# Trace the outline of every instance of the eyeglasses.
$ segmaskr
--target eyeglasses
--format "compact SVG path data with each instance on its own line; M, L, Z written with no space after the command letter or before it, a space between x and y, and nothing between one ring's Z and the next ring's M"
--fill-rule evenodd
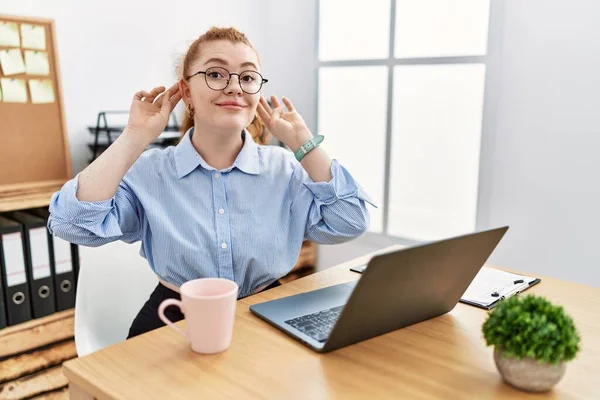
M240 86L243 92L250 94L258 93L264 83L268 82L268 80L263 78L261 74L252 70L248 70L237 73L230 73L227 69L220 67L212 67L204 71L199 71L187 78L188 80L197 75L204 74L206 83L209 88L216 91L223 90L228 87L232 75L237 75Z

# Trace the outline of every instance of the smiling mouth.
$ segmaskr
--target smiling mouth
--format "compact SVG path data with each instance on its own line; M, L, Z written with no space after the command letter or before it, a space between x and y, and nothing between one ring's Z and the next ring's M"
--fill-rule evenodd
M221 104L217 104L219 107L232 110L241 110L246 107L245 106L237 104L228 103L225 103Z

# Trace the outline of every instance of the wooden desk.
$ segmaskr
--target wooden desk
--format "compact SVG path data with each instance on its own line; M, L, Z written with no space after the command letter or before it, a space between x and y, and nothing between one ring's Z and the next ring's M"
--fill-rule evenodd
M348 270L352 266L365 264L370 257L361 258L292 282L238 302L232 345L227 351L216 355L200 355L192 352L183 337L168 328L162 328L65 364L64 372L70 382L73 398L124 399L317 399L329 398L360 399L512 399L520 398L600 399L600 289L547 278L530 290L563 305L576 322L582 338L580 356L568 365L566 375L553 391L543 395L533 395L515 390L502 382L493 362L492 348L486 346L480 329L488 312L462 303L446 315L402 329L326 354L318 354L251 314L248 307L252 304L339 283L358 279L359 275Z

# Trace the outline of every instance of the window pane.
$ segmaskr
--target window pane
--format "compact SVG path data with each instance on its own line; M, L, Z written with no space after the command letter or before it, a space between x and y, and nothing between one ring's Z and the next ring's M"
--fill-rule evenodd
M385 141L387 98L387 67L382 66L368 67L348 67L320 68L319 73L319 89L318 132L326 137L322 145L332 158L337 159L357 180L378 208L369 207L371 217L370 232L382 232L382 220L384 185Z
M432 240L472 231L475 227L481 124L484 88L485 66L481 64L463 64L459 65L431 65L397 66L394 70L394 86L390 196L389 234L422 240Z
M477 55L485 55L487 47L487 35L490 0L397 0L396 6L395 45L395 57L402 58L452 56Z
M320 61L345 60L375 59L388 58L389 52L390 4L390 0L355 0L351 1L345 0L321 0L319 11L319 57Z

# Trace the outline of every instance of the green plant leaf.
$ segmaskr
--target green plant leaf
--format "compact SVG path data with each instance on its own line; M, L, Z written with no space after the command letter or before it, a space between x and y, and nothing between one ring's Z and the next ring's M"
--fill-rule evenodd
M515 296L503 301L489 313L487 318L482 327L482 331L487 345L498 347L504 354L518 358L530 357L539 361L554 364L564 361L569 361L576 357L579 350L580 337L571 317L567 315L563 307L554 305L542 297L529 294L525 296Z

